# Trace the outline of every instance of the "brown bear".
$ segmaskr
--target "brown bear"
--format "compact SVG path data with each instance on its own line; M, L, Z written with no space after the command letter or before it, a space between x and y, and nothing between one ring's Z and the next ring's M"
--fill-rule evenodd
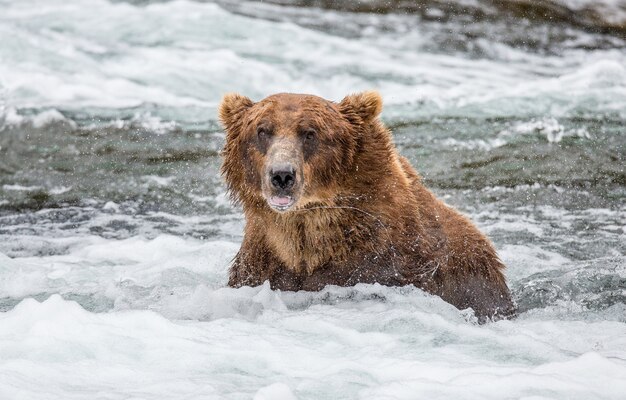
M231 198L242 206L246 221L243 242L230 270L229 285L234 287L262 285L267 279L273 289L319 291L327 285L351 286L360 283L376 283L389 286L413 285L438 296L460 309L471 307L480 321L513 316L515 309L503 273L504 267L490 241L464 216L438 199L423 185L420 177L405 158L398 154L389 131L378 118L382 108L382 98L375 91L346 96L339 104L316 96L283 93L270 96L256 103L239 94L227 94L219 106L219 116L226 132L222 170Z

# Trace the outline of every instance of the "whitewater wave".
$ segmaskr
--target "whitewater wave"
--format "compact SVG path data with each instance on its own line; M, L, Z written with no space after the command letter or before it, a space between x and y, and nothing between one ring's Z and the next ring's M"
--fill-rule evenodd
M104 392L120 398L130 393L146 398L160 398L164 393L192 398L235 398L281 394L289 398L347 397L408 399L418 395L441 399L471 393L482 398L501 398L502 394L523 398L539 392L566 398L573 397L619 399L626 390L624 353L626 332L623 325L615 322L544 321L522 320L515 323L504 321L484 327L474 326L447 310L445 318L431 309L444 309L444 304L418 293L395 294L393 289L374 288L368 292L385 298L314 305L304 310L290 310L266 286L254 289L242 290L225 304L237 304L237 299L248 299L244 309L255 310L250 304L259 304L253 320L236 309L209 322L171 321L154 312L137 310L98 314L87 312L76 303L55 295L40 303L32 299L24 300L9 312L0 314L1 394L9 399L17 395L35 398L43 387L48 398L61 398L69 394L68 385L58 384L72 376L71 390L90 397Z
M122 110L133 109L139 114L152 113L152 117L181 122L214 120L216 107L223 93L236 90L256 99L281 91L314 93L336 101L354 91L374 88L380 90L388 106L384 114L392 119L412 114L417 117L429 115L518 116L550 115L555 117L590 114L615 114L623 118L626 107L626 53L614 49L587 51L573 49L560 56L527 53L498 42L490 46L497 56L475 57L457 53L450 55L433 52L423 45L419 25L403 32L378 31L364 38L346 38L303 27L287 21L278 23L228 12L216 4L179 1L155 3L144 6L101 0L91 3L87 13L81 1L42 4L32 1L3 4L0 34L13 39L0 45L0 72L7 110L56 109L63 113L92 111L95 116L113 109ZM97 24L104 15L111 24ZM316 10L321 16L332 11ZM273 11L280 13L282 8L274 6Z

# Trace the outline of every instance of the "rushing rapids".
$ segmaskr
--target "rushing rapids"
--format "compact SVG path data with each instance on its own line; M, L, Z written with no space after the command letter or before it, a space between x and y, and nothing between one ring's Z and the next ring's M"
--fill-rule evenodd
M539 398L622 399L626 392L626 147L626 59L623 6L619 1L536 2L511 0L507 9L492 1L431 1L416 9L407 2L360 2L355 6L322 1L301 2L87 1L0 1L0 225L0 398L113 398L299 398ZM243 216L228 200L219 170L223 134L217 122L216 107L223 93L236 90L256 100L279 91L311 93L338 100L348 93L366 89L378 89L385 100L384 122L393 129L395 143L441 198L470 216L492 238L506 266L508 281L520 310L518 319L477 326L470 310L461 312L418 289L360 285L353 288L328 287L320 293L271 291L269 287L227 289L227 269L242 240Z

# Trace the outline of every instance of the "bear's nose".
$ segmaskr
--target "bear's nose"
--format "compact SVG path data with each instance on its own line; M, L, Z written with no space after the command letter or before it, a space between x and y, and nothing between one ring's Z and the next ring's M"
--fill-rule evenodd
M294 186L295 182L295 169L290 165L279 165L271 169L270 175L272 184L275 188L284 190L289 189Z

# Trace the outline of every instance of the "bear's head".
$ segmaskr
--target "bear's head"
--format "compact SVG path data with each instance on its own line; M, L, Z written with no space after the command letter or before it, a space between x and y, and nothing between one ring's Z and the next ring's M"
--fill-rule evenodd
M341 182L350 171L359 146L359 139L366 127L376 120L382 109L382 100L377 92L364 92L345 97L341 102L335 103L313 95L283 94L272 95L256 103L244 96L233 94L225 95L219 107L219 117L226 131L226 141L224 146L222 171L233 199L246 206L261 207L265 205L277 212L285 212L328 200L337 195Z

